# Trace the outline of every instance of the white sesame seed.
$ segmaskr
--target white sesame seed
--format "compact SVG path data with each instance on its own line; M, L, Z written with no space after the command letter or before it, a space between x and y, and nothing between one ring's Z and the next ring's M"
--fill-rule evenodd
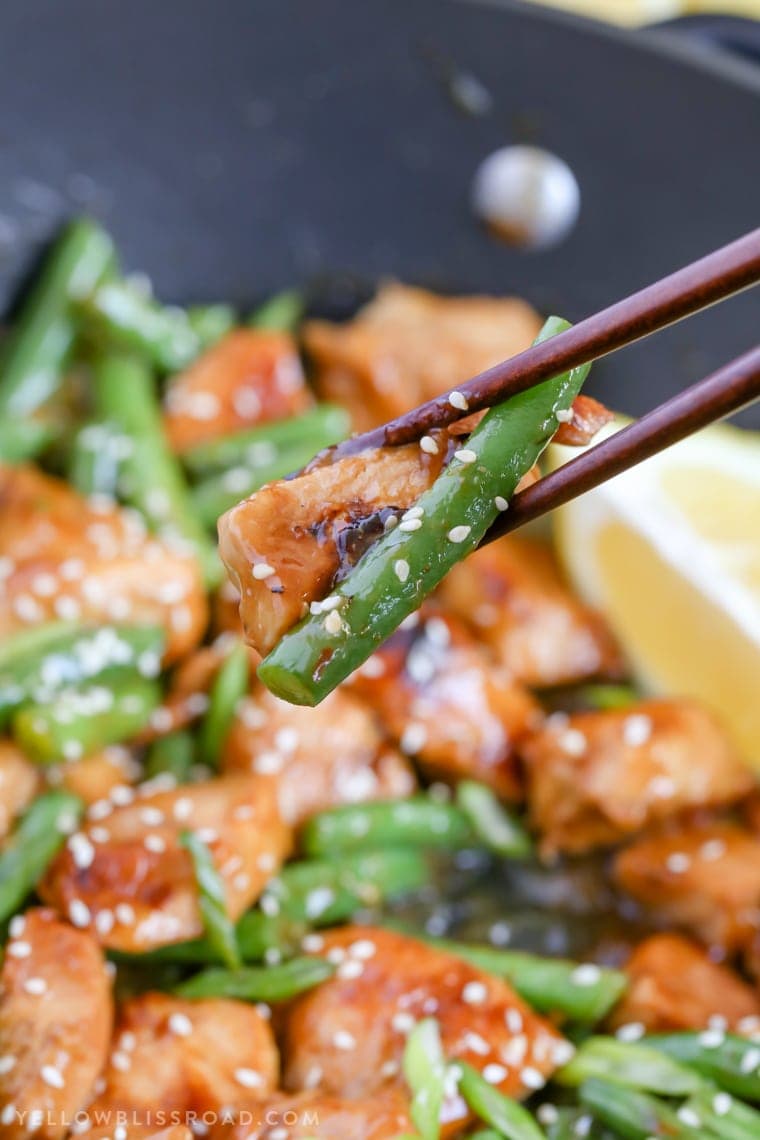
M159 854L166 852L166 842L160 835L146 835L143 841L145 849L152 853Z
M43 1065L40 1071L41 1080L51 1088L62 1089L65 1087L65 1081L61 1072L54 1065Z
M573 413L572 409L564 409L560 408L555 411L556 420L561 423L567 423L572 421L573 417Z
M409 577L410 569L409 563L404 559L399 559L394 562L394 572L396 576L401 583L405 583Z
M632 1043L641 1039L646 1034L646 1026L641 1022L629 1022L619 1027L616 1032L616 1037L623 1042Z
M422 520L418 518L412 518L401 522L399 525L398 530L402 532L414 532L422 528Z
M712 1049L720 1048L723 1044L725 1040L725 1035L723 1031L710 1029L704 1031L699 1034L698 1039L699 1044L705 1048Z
M112 1067L121 1072L127 1072L131 1069L132 1060L128 1053L117 1050L111 1054L110 1061Z
M469 407L468 401L464 394L456 390L451 392L448 398L448 401L451 406L459 410L466 411Z
M261 562L255 564L252 569L252 575L255 580L264 580L274 575L276 572L275 568L267 563Z
M17 1063L17 1057L11 1054L0 1057L0 1075L4 1075L10 1072L14 1068Z
M339 978L351 980L361 977L364 972L364 965L360 961L354 960L346 960L339 968L337 972Z
M424 724L414 722L407 725L402 734L399 743L401 751L408 755L413 755L419 753L424 747L428 738L428 731Z
M675 874L682 874L689 870L691 863L691 859L686 853L674 852L666 858L665 863L667 870Z
M468 538L471 532L471 527L467 525L458 525L449 530L447 536L448 540L454 543L462 543Z
M415 1018L410 1014L401 1010L393 1016L391 1023L393 1029L397 1032L407 1035L413 1030L416 1023Z
M699 852L700 858L705 861L715 861L723 856L726 851L725 841L718 839L708 841L701 845Z
M24 982L22 988L29 994L35 996L40 996L47 992L47 984L43 978L39 977L31 977Z
M191 1035L193 1031L193 1026L189 1017L183 1013L179 1012L171 1013L168 1022L168 1027L173 1034L180 1037L187 1037Z
M338 1049L342 1051L349 1051L355 1048L357 1043L355 1037L349 1032L345 1030L338 1030L333 1034L332 1041L333 1045Z
M751 1047L744 1055L741 1060L740 1065L741 1072L746 1075L755 1072L760 1066L760 1050L756 1047Z
M120 924L128 926L135 924L136 918L134 908L129 903L118 903L114 909L114 913L117 920Z
M67 842L67 846L71 853L75 866L79 869L85 869L91 865L95 857L95 850L93 845L89 838L83 832L77 832L70 836Z
M32 948L29 942L18 940L9 942L6 948L7 955L15 958L22 959L30 956L32 952Z
M640 747L648 742L652 734L652 723L651 718L643 714L635 714L627 717L623 723L623 742L630 747Z
M334 635L340 633L343 627L343 622L339 613L337 610L331 610L324 619L323 626L327 632Z
M88 906L81 899L75 899L71 901L68 910L69 918L73 925L80 928L88 926L91 920L91 914Z
M12 1125L16 1120L16 1106L10 1102L4 1106L0 1112L0 1124L5 1125Z
M597 984L601 977L601 970L596 964L590 963L585 963L577 967L571 974L571 981L576 985L583 987L589 987Z
M317 953L324 948L324 938L322 935L313 933L305 936L302 940L301 946L306 953Z
M497 510L501 512L506 511L509 505L508 500L504 497L500 495L496 495L494 499L494 504Z
M454 452L454 457L462 463L465 464L471 464L477 461L477 454L474 450L466 448L459 449Z
M536 1090L541 1088L546 1084L545 1079L541 1072L532 1066L528 1066L521 1070L520 1077L522 1083L526 1088Z
M470 981L463 986L462 995L462 999L466 1004L475 1005L481 1005L488 999L488 989L486 985L479 981Z
M720 1092L713 1099L713 1109L718 1116L724 1116L731 1110L733 1103L733 1099L728 1093Z
M524 1020L521 1011L515 1007L509 1007L505 1013L505 1024L509 1031L514 1034L519 1033L523 1030L524 1024Z
M587 741L585 736L581 731L571 728L563 732L559 741L561 747L568 755L575 756L580 756L584 754L587 748Z
M420 440L420 447L425 453L433 455L438 454L439 449L435 440L430 435L425 435Z

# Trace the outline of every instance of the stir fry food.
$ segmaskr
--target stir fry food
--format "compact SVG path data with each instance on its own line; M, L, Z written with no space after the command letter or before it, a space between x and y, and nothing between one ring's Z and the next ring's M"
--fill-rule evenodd
M757 1139L760 1125L760 793L725 724L695 700L638 694L606 619L571 592L543 535L519 535L476 549L517 488L533 481L546 444L586 445L610 414L580 391L587 367L553 379L482 414L469 415L415 443L350 454L332 449L352 431L371 428L564 326L514 299L444 298L394 283L344 323L309 318L298 293L280 294L245 319L224 303L180 309L157 302L143 279L123 276L109 236L86 219L65 229L0 345L0 993L0 1140L149 1140L562 1140Z

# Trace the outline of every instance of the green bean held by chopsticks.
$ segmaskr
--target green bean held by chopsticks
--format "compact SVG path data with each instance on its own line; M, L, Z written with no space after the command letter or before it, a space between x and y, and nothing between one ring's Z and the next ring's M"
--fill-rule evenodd
M507 980L523 999L540 1013L559 1014L572 1021L593 1024L603 1019L615 1005L627 988L628 978L622 971L560 959L548 958L518 950L505 950L486 945L476 945L425 937L425 941L463 959L482 971Z
M644 1091L672 1096L686 1096L699 1090L705 1082L697 1073L646 1044L624 1042L609 1036L595 1036L584 1041L572 1059L555 1076L556 1082L569 1087L577 1087L590 1077L598 1077Z
M233 722L237 706L248 690L250 669L249 650L243 643L237 643L232 649L220 667L211 686L208 708L201 725L198 739L199 759L212 768L218 767L222 748Z
M364 555L332 594L339 599L340 628L333 633L333 613L328 627L322 615L309 614L283 637L258 668L260 678L274 694L295 704L316 705L362 664L408 615L414 612L450 569L476 548L525 474L534 465L560 424L556 413L568 411L590 368L584 365L512 397L489 411L428 490L414 504L421 513L422 526L413 531L397 526L384 534ZM545 325L538 339L543 340L569 327L568 323L552 317Z
M193 831L184 831L179 840L188 851L192 860L198 889L198 903L206 939L229 969L234 970L241 966L241 957L236 938L235 925L228 912L224 883L206 844Z
M295 333L304 313L304 301L302 295L296 290L286 290L274 295L260 306L249 319L248 323L251 327L263 330Z
M111 679L125 669L151 678L158 674L166 636L160 627L119 625L94 627L83 623L67 623L59 622L40 627L36 645L17 636L15 653L13 638L7 643L5 657L0 660L0 727L4 726L12 712L26 702L44 703L66 687L83 683L105 675Z
M710 1030L705 1032L687 1032L647 1036L645 1044L690 1067L722 1089L742 1098L760 1102L760 1056L756 1042L737 1035Z
M411 1093L410 1116L422 1140L440 1140L440 1119L445 1097L446 1066L437 1020L428 1017L417 1023L407 1039L404 1051L402 1064L404 1076Z
M696 1140L712 1140L711 1134L691 1128L680 1120L676 1110L663 1099L600 1078L590 1078L579 1088L580 1101L601 1121L625 1140L650 1140L655 1137L666 1137L678 1140L689 1138Z
M144 729L161 699L161 688L157 681L142 676L137 672L125 671L110 679L100 678L86 686L64 688L43 704L26 703L14 713L11 722L12 736L32 760L43 765L78 759L91 754L107 746L128 740Z
M144 514L150 525L160 533L181 538L195 551L209 588L218 583L221 573L221 565L214 545L196 516L179 462L171 452L165 436L153 377L146 366L134 358L112 354L99 357L94 368L94 396L100 416L115 425L132 442L129 457L125 459L123 480L128 483L126 497Z
M530 857L534 852L532 839L519 820L502 805L492 790L480 782L469 780L463 780L458 783L456 791L456 803L467 818L476 838L491 851L505 858L522 859Z
M348 851L386 846L434 847L457 848L473 842L472 832L464 814L452 804L436 802L423 794L401 801L378 801L357 805L346 805L327 810L312 817L302 829L301 844L306 854L313 856L333 856Z
M29 416L40 408L58 388L76 337L76 324L71 310L72 302L88 293L109 273L115 262L114 248L108 235L93 221L82 219L67 226L46 258L36 283L22 310L0 358L0 420L13 422Z
M229 998L253 1002L277 1002L287 1000L328 980L335 973L335 966L320 957L293 958L279 965L243 968L237 970L211 969L200 972L177 988L176 993L183 998Z
M41 794L33 801L16 827L0 856L0 923L13 915L32 891L64 843L67 835L75 830L84 809L82 801L70 792L56 790Z
M162 372L173 372L188 366L201 352L203 344L198 332L197 318L194 326L184 309L160 305L142 290L125 280L105 281L78 302L77 311L85 330L101 349L132 352Z
M483 1121L497 1130L498 1134L508 1140L546 1140L545 1134L528 1111L516 1101L506 1096L490 1084L476 1069L465 1063L455 1062L461 1073L458 1088L469 1108Z

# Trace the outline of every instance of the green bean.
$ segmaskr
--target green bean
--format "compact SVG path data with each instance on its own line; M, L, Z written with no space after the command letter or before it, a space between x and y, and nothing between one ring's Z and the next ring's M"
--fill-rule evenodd
M507 1140L545 1140L545 1134L528 1111L516 1101L506 1096L486 1081L479 1071L464 1062L456 1062L461 1071L459 1083L459 1091L472 1111L482 1120L493 1128Z
M101 347L135 353L160 370L166 372L174 372L187 366L198 356L203 347L201 338L183 309L160 305L128 281L106 281L78 303L78 311L85 328Z
M680 1120L676 1111L663 1100L645 1093L599 1078L589 1078L579 1089L580 1100L606 1125L625 1140L652 1140L657 1137L688 1138L695 1140L712 1140L707 1132L693 1129Z
M258 962L268 960L270 955L279 959L293 956L300 948L306 929L281 915L267 915L259 910L251 910L241 917L235 929L236 942L243 962ZM221 962L219 954L206 937L168 945L143 954L114 954L115 959L138 963L150 962L200 965L215 965Z
M212 768L218 767L222 748L233 722L237 706L248 690L250 668L249 651L245 644L237 643L222 664L211 686L208 709L200 728L198 743L200 760Z
M681 1112L681 1118L687 1113L693 1113L695 1118L710 1136L714 1135L722 1140L757 1140L760 1135L760 1112L736 1099L726 1092L718 1092L714 1089L704 1088L687 1101Z
M491 1129L480 1129L475 1132L469 1134L469 1140L503 1140L499 1133Z
M587 684L577 690L577 697L583 704L602 711L614 711L626 708L638 701L638 695L632 686L620 684Z
M233 307L225 304L211 304L191 306L187 309L187 318L191 328L204 348L209 347L233 330L237 322L236 314Z
M0 661L0 727L4 726L14 710L29 701L42 704L64 688L104 676L112 678L125 670L132 672L136 669L144 675L154 676L160 671L160 661L165 639L162 628L151 626L130 626L122 625L95 627L72 623L51 623L41 627L37 645L16 641L16 649L6 647L5 660Z
M304 303L302 295L296 290L287 290L274 295L260 306L249 319L248 324L255 328L282 332L295 333L302 319L304 310Z
M427 859L419 850L389 847L384 849L342 853L339 859L313 859L288 864L266 887L265 897L273 900L279 912L295 922L317 926L332 925L349 919L358 911L422 888L430 881L430 870Z
M76 829L84 807L80 799L67 791L51 791L40 795L30 804L0 855L0 922L10 918L33 890L64 843L67 835Z
M52 621L22 629L6 637L0 645L0 670L14 669L20 666L31 655L43 654L49 651L55 651L73 635L79 635L87 629L84 623L72 621Z
M338 600L339 629L320 615L310 614L285 634L259 667L259 677L275 695L297 704L316 705L361 665L407 616L413 613L452 567L476 548L523 476L532 467L558 427L557 413L568 411L589 370L586 365L518 394L490 410L473 431L465 447L458 450L431 487L414 504L424 523L417 531L397 526L380 537L332 593ZM545 324L540 340L568 328L567 323L553 318Z
M194 475L201 476L224 473L230 469L241 467L261 478L263 482L286 475L293 471L292 458L308 454L304 464L317 452L343 439L350 432L350 418L343 407L325 403L317 405L299 415L239 431L218 440L196 445L183 454L183 462Z
M688 1066L715 1083L721 1088L737 1096L754 1101L760 1101L760 1055L757 1044L751 1040L735 1035L708 1031L704 1033L692 1032L648 1036L645 1040L646 1044Z
M195 514L179 462L170 450L164 433L153 378L143 364L127 357L111 355L99 358L95 368L95 397L101 417L117 425L131 443L130 455L125 459L123 482L128 482L126 497L144 513L150 525L162 533L174 534L184 540L194 549L203 570L207 585L211 587L220 581L221 567L215 547Z
M87 496L100 495L116 500L119 496L120 482L124 472L125 462L132 454L132 440L112 422L92 421L81 428L74 437L69 454L67 471L68 481L82 494Z
M324 982L334 974L335 967L324 959L307 957L293 959L280 965L244 968L235 971L213 968L201 972L179 986L176 991L178 995L187 998L229 998L254 1002L278 1002L287 1000Z
M346 805L327 810L312 817L302 829L301 842L306 854L314 856L330 856L357 849L388 846L435 847L458 848L472 842L473 837L468 823L462 812L453 805L437 802L422 794L400 801L378 801L355 805Z
M562 1085L577 1087L590 1077L598 1077L644 1091L674 1096L691 1094L703 1086L703 1080L694 1071L645 1044L624 1042L608 1036L596 1036L584 1041L571 1061L555 1074L555 1080Z
M171 775L178 784L186 783L195 759L195 741L193 735L187 731L179 730L155 740L149 748L145 765L146 778L152 779L161 775Z
M161 690L158 682L142 677L139 673L126 671L109 680L102 678L88 687L62 689L46 702L24 704L12 717L12 735L31 759L40 764L50 764L83 757L109 745L129 740L144 728L161 699Z
M526 1002L542 1013L561 1015L573 1021L592 1024L603 1019L623 994L628 984L626 975L622 971L560 959L551 959L521 951L503 950L485 945L474 945L439 939L426 939L487 973L506 979Z
M445 1097L445 1086L446 1068L438 1023L434 1018L426 1018L417 1023L407 1039L403 1056L403 1074L412 1094L410 1106L410 1116L422 1140L440 1140L440 1119Z
M15 464L36 458L49 445L56 435L56 431L52 423L29 419L0 422L0 463Z
M241 964L241 957L236 939L235 924L228 913L225 886L207 845L193 831L184 831L180 837L181 843L189 852L192 859L198 888L198 903L203 923L206 940L229 970L237 970Z
M534 852L532 839L516 816L509 813L489 787L473 780L461 780L456 788L456 802L467 818L477 840L490 851L505 858L522 859L530 857Z
M113 267L115 259L113 246L107 234L93 221L82 219L67 226L46 258L36 284L25 304L4 349L0 366L0 418L10 423L29 417L45 403L59 386L76 337L76 326L70 310L71 302L91 290Z

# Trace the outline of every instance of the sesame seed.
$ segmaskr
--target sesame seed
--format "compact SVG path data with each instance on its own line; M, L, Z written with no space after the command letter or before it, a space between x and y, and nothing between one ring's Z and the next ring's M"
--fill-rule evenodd
M571 728L563 732L559 742L563 750L570 755L575 756L580 756L585 753L587 746L587 740L583 733L576 729Z
M731 1110L733 1103L733 1099L728 1093L720 1092L713 1099L713 1109L718 1116L724 1116Z
M17 1063L17 1058L13 1055L6 1055L0 1058L0 1075L4 1075L10 1072L14 1068Z
M705 861L714 861L722 857L726 851L725 841L718 839L708 841L701 845L699 852L700 858Z
M29 942L19 940L11 942L6 946L6 952L9 956L20 959L25 958L30 956L32 952L32 948Z
M753 1047L748 1050L741 1059L740 1066L741 1072L746 1075L753 1073L760 1067L760 1049Z
M631 747L638 747L642 746L648 742L652 734L652 722L650 718L643 714L635 714L627 717L623 724L623 740L625 744Z
M409 563L404 559L399 559L394 562L394 572L396 576L401 583L405 583L408 579L410 571Z
M264 580L274 575L276 572L275 568L267 563L261 562L254 565L252 569L252 575L255 580Z
M675 874L682 874L689 870L691 863L691 859L687 854L679 852L674 852L669 855L665 861L667 870Z
M468 401L465 395L459 391L456 390L451 392L448 398L448 401L451 406L459 410L466 411L469 407Z
M402 522L412 520L424 518L424 508L420 506L412 506L403 513L402 518Z
M543 1087L546 1083L543 1075L535 1068L531 1066L527 1066L521 1071L520 1076L521 1081L524 1086L529 1089L537 1090Z
M587 987L595 985L600 981L601 975L601 971L599 967L592 963L587 963L579 966L571 973L571 981L576 985L583 987Z
M407 1035L413 1030L416 1023L414 1017L410 1014L406 1012L400 1011L393 1016L391 1023L393 1029L398 1032Z
M458 525L449 530L447 537L452 543L462 543L467 539L471 532L471 527L467 525Z
M463 986L462 995L462 999L466 1004L475 1005L481 1005L488 999L488 989L486 985L479 981L470 981Z
M62 1089L65 1087L65 1081L61 1072L55 1067L51 1065L43 1065L40 1071L41 1080L51 1088Z
M438 454L439 450L437 443L431 436L425 435L420 440L420 447L425 453L433 455Z
M22 988L29 994L35 996L40 996L47 992L47 984L43 978L39 977L31 977L24 982Z
M131 1069L132 1059L127 1053L117 1050L111 1054L110 1062L113 1068L121 1072L127 1072Z
M339 1030L334 1033L332 1040L333 1045L338 1049L342 1051L349 1051L355 1048L357 1043L355 1037L349 1032L345 1030Z
M573 413L572 409L564 409L558 408L555 412L556 419L561 423L567 423L572 421L573 417Z
M329 633L334 635L340 633L343 627L343 622L337 610L331 610L326 616L323 623L324 629Z
M191 1035L193 1031L193 1026L189 1017L183 1013L179 1012L175 1012L169 1017L168 1026L171 1032L177 1036L183 1037L187 1037Z
M166 852L166 842L160 835L149 835L144 838L144 845L145 849L152 853L159 854Z
M497 510L501 512L506 511L509 505L508 500L504 497L500 495L496 495L494 499L494 504Z
M454 452L454 457L464 464L471 464L477 461L477 454L474 450L466 448L459 449Z
M422 520L418 518L412 518L401 522L398 527L399 531L412 533L422 528Z
M0 1124L5 1125L11 1125L16 1119L16 1108L14 1104L10 1103L4 1106L2 1110L0 1110Z
M504 1066L497 1063L490 1063L485 1066L482 1071L482 1075L489 1084L498 1084L505 1080L508 1074L508 1070Z
M641 1039L646 1034L646 1026L641 1022L630 1022L619 1027L616 1032L616 1037L620 1040L627 1043L632 1043Z
M75 899L71 901L68 910L69 918L73 925L80 928L88 926L91 920L91 914L88 906L81 899Z
M337 972L339 977L343 979L352 980L362 976L364 969L364 965L360 961L354 960L346 960L339 968Z
M424 747L428 738L428 732L426 726L420 723L410 723L404 730L401 736L399 744L402 752L408 755L413 755L421 751Z
M324 948L324 936L317 934L309 934L304 937L301 944L304 951L308 953L317 953Z
M349 946L349 954L356 959L363 961L367 961L374 957L377 951L376 944L369 939L359 939Z
M705 1048L712 1049L720 1048L723 1044L725 1040L725 1033L720 1030L708 1029L699 1034L698 1039L699 1044Z
M93 845L89 838L82 832L77 832L70 836L67 842L67 846L71 853L74 864L79 869L85 869L91 865L95 857L95 850Z
M520 1033L524 1025L523 1017L521 1011L515 1007L509 1007L505 1014L505 1023L510 1032L515 1033Z

